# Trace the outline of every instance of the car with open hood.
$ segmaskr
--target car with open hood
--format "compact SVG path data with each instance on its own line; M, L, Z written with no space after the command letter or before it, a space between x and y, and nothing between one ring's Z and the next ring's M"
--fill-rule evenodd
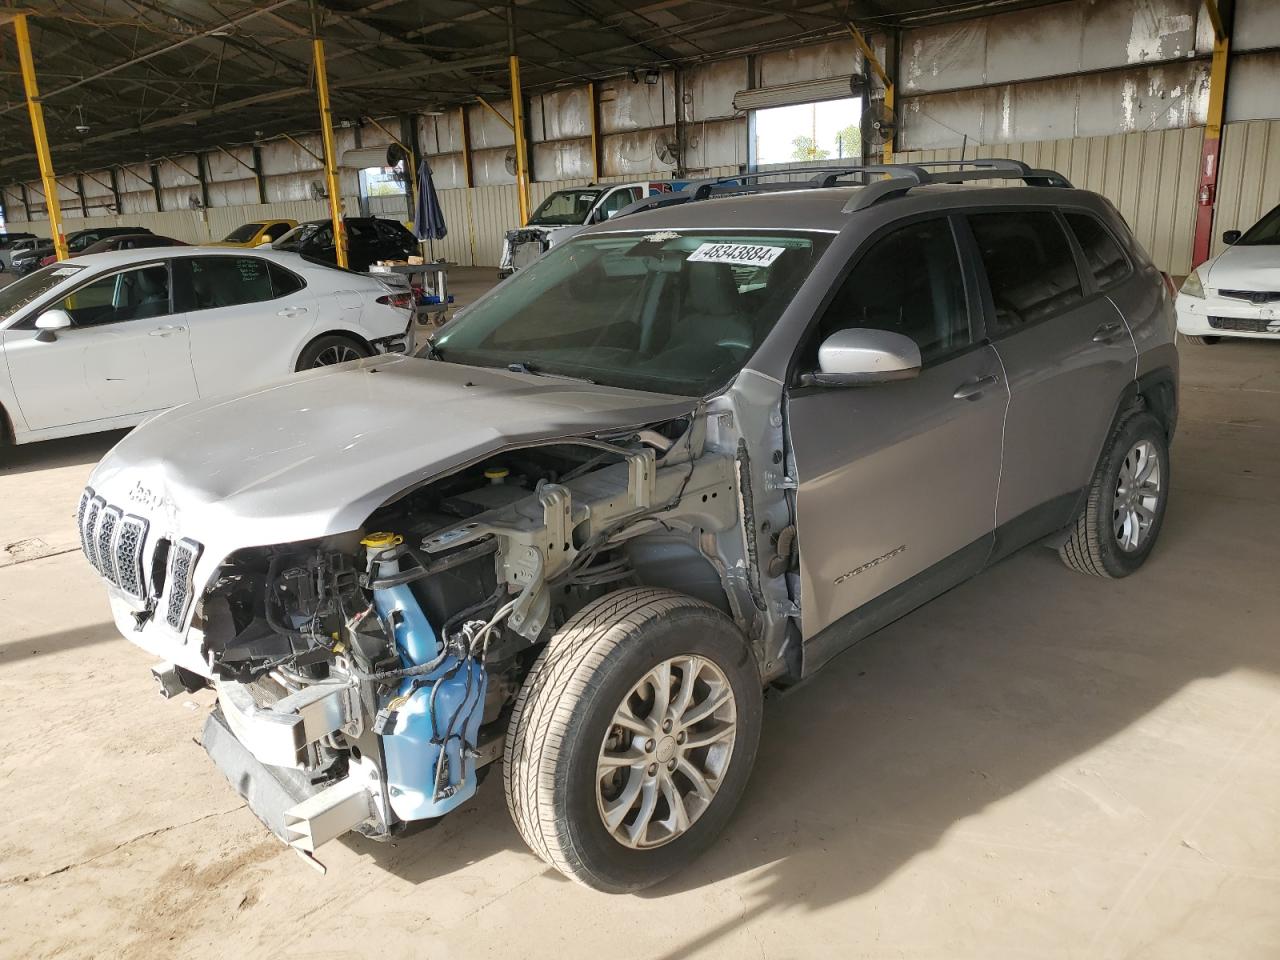
M94 470L76 515L86 556L103 578L121 634L160 659L153 672L168 697L210 686L218 697L201 736L205 751L270 830L307 857L350 829L383 841L458 809L495 762L520 836L552 867L595 889L630 892L669 876L715 840L746 788L761 732L765 688L794 688L845 648L1026 544L1044 541L1075 571L1112 579L1137 572L1157 543L1170 487L1168 452L1177 417L1177 360L1171 292L1107 200L1011 160L969 164L770 172L771 183L709 181L642 200L557 246L452 318L416 357L371 357L162 413L123 439ZM1015 188L965 185L974 179L1021 181Z
M648 196L672 191L672 183L659 180L611 185L592 185L555 191L540 204L523 227L505 233L499 268L499 280L506 277L530 263L553 246L568 239L589 225L606 221L627 206Z

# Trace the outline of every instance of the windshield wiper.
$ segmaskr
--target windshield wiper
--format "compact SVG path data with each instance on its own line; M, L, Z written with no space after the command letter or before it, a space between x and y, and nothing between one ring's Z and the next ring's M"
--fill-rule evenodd
M594 385L595 381L585 377L556 373L552 373L539 369L533 365L526 362L514 362L507 364L506 368L509 372L576 381Z

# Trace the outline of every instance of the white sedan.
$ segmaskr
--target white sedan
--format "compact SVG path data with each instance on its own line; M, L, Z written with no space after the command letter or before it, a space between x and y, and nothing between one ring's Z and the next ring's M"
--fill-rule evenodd
M316 264L290 253L185 247L100 254L51 265L0 289L0 446L132 426L156 412L201 397L243 392L300 370L387 352L413 353L414 315L412 294L373 277Z
M1230 245L1219 256L1200 265L1186 279L1176 299L1178 331L1192 344L1209 344L1221 337L1265 338L1280 339L1280 209L1278 205L1246 231L1227 231L1222 238Z

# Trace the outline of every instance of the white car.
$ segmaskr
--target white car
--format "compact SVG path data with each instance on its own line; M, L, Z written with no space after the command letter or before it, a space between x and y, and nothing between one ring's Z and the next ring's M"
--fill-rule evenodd
M583 230L588 225L604 222L632 203L655 193L670 192L672 183L660 181L643 181L616 185L591 185L554 192L536 209L525 226L506 233L499 265L499 280L503 279L532 262L553 246L562 243Z
M1217 257L1202 264L1187 277L1176 299L1178 331L1192 344L1211 344L1221 337L1280 338L1280 206L1276 206L1243 234L1235 230L1227 231L1222 237L1229 247Z
M98 254L51 265L0 289L0 446L133 426L157 411L203 397L246 392L300 370L360 358L378 352L413 353L415 331L412 293L372 277L316 264L290 253L185 247Z

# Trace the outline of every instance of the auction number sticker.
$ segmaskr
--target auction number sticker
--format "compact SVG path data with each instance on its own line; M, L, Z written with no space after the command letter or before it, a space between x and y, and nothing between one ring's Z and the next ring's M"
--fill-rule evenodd
M687 258L687 262L702 262L726 264L730 265L766 267L770 265L783 253L786 248L777 246L717 242L702 244Z

